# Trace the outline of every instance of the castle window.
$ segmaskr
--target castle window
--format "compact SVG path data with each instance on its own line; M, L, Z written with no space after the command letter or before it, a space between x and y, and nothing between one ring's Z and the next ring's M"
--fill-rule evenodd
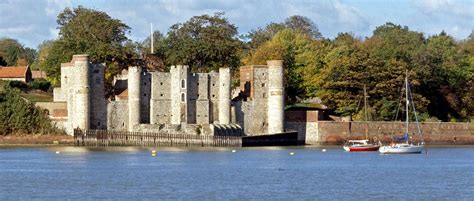
M146 93L144 93L144 97L146 97Z
M122 124L122 127L125 127L124 121Z
M181 88L184 89L186 88L186 82L184 78L182 81L181 79Z
M197 97L199 97L199 94L197 94Z
M147 82L144 82L144 86L146 86Z
M199 82L197 82L197 86L199 86Z
M96 74L100 72L97 68L96 70L93 71L93 73L97 73Z
M265 83L262 83L261 86L264 87L265 87Z
M163 85L163 82L160 82L160 85Z
M161 98L163 95L164 94L160 94Z
M213 97L215 97L214 93L212 96Z
M265 76L265 73L262 73L262 76Z
M215 86L215 83L213 83L212 86Z
M96 124L99 126L101 126L101 123L99 122Z
M185 102L186 97L185 93L182 93L181 96L181 102Z
M266 93L263 93L262 96L264 99L266 97Z

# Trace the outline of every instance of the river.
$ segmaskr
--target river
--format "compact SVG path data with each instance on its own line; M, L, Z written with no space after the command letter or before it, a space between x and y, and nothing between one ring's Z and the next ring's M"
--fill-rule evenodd
M151 149L129 147L102 149L96 149L77 147L24 148L20 147L0 148L0 200L64 200L116 199L135 200L147 199L212 200L316 200L336 199L353 200L394 200L405 199L440 200L451 199L474 200L474 147L440 147L428 149L428 154L408 155L381 155L375 152L369 153L347 153L338 147L326 148L302 147L239 148L234 152L229 149L191 149L157 148L157 156L152 156Z

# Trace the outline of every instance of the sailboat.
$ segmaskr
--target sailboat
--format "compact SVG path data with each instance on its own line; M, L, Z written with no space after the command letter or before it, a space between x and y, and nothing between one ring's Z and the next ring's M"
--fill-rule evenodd
M380 144L375 144L369 143L368 133L367 116L367 97L366 88L364 84L364 109L366 125L365 133L366 135L366 139L362 140L350 140L345 143L343 147L344 150L350 152L369 151L375 151L379 150Z
M380 147L379 152L383 154L421 154L424 148L424 142L422 137L421 137L421 141L417 144L409 143L409 111L410 99L408 98L412 98L411 94L410 93L408 81L408 72L406 73L405 82L405 88L406 94L405 92L406 100L406 112L405 131L404 136L400 138L397 138L394 140L403 141L405 142L397 143L392 143L391 145L383 146ZM417 116L413 101L413 99L411 102L417 125L420 136L421 136L421 130L419 125Z

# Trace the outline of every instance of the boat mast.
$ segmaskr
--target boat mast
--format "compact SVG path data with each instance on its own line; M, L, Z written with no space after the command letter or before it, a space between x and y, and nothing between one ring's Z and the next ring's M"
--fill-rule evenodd
M405 86L406 92L406 136L408 136L409 128L408 129L409 125L409 104L408 87L408 70L406 70ZM406 142L408 145L408 139L407 137Z
M368 122L367 107L367 97L366 86L365 84L363 89L364 91L364 116L366 123L365 133L366 135L366 139L369 140L368 135Z

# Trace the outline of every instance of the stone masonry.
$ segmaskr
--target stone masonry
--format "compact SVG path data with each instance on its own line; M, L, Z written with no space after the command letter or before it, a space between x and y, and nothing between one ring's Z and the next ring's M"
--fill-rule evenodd
M106 100L104 93L104 64L91 64L87 55L74 55L71 62L61 64L61 88L54 88L54 102L67 102L67 120L64 124L65 131L71 135L75 128L86 129L104 129L122 131L137 131L215 135L258 135L284 132L284 104L283 69L281 61L269 61L267 65L241 67L241 79L240 96L231 99L231 72L229 68L220 68L218 72L200 73L190 72L189 66L181 65L171 66L169 72L150 71L143 67L133 66L116 77L114 85L119 92L113 100Z

